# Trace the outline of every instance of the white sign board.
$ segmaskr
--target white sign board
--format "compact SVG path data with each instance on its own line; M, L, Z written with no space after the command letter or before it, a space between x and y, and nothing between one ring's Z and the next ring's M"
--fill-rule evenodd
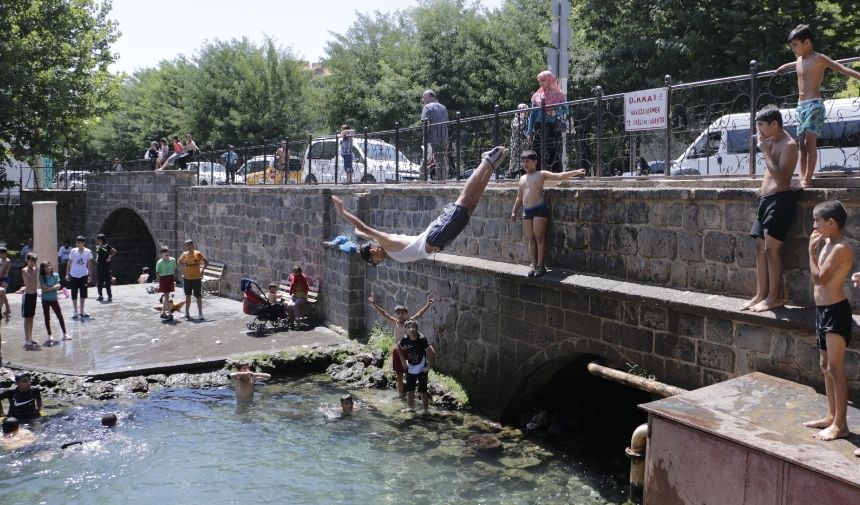
M666 87L647 90L643 90L624 94L625 126L625 131L632 131L662 129L667 127L667 118L668 96Z

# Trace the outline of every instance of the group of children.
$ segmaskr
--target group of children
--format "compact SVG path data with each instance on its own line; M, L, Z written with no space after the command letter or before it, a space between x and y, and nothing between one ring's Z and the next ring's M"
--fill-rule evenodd
M204 320L202 302L202 283L203 271L210 263L203 253L196 249L193 239L187 239L184 243L184 250L178 259L171 256L169 247L163 245L160 249L160 257L155 266L155 273L158 286L157 292L161 293L160 318L166 321L174 321L173 313L185 307L185 320L191 320L190 310L192 295L196 301L198 312L197 320ZM183 289L185 296L185 302L174 303L173 297L179 268L182 268L183 278ZM143 279L144 273L139 280Z
M288 281L288 293L280 291L279 285L273 282L268 284L268 291L266 294L267 301L276 309L280 312L275 315L280 318L288 317L290 326L296 325L300 318L300 314L301 306L307 303L309 288L307 277L304 275L300 266L294 265Z

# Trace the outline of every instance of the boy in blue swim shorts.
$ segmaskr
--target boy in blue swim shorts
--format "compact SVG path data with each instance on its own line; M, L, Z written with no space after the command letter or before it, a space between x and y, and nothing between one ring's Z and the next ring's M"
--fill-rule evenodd
M797 60L781 66L775 71L779 74L792 69L797 71L799 101L797 109L798 122L797 139L800 150L800 182L802 187L810 187L817 162L817 138L821 135L826 113L820 90L824 72L828 68L847 76L860 80L860 73L832 60L827 56L814 51L814 35L809 26L801 24L797 26L789 35L788 40Z
M531 267L527 277L540 277L548 271L545 266L546 232L550 215L550 210L543 197L544 183L548 181L558 181L586 175L586 170L582 169L557 173L537 170L537 153L533 150L525 150L520 157L525 174L521 176L516 199L511 214L511 222L516 220L518 210L522 207L523 230L528 240L528 247Z
M483 153L481 163L467 180L457 200L445 206L440 216L429 225L421 234L414 236L382 232L367 225L356 216L344 209L342 200L336 196L332 196L332 201L338 214L353 226L357 236L371 241L360 247L359 252L363 260L372 265L377 265L388 257L400 262L410 262L428 258L448 245L462 232L477 206L490 178L506 159L510 152L502 146L497 146L491 150Z

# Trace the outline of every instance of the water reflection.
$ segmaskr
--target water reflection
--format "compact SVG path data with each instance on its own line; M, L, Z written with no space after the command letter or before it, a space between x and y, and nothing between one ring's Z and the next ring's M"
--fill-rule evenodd
M459 415L436 411L426 414L401 412L403 405L391 392L356 391L361 403L351 417L328 424L318 408L324 404L338 405L342 391L320 376L285 382L274 382L258 388L254 403L238 412L232 388L164 391L139 401L73 407L32 425L40 441L30 449L0 456L0 478L4 503L148 504L161 502L184 503L399 503L421 504L458 503L574 503L593 504L620 503L623 499L617 487L592 488L601 476L587 474L578 464L529 442L502 436L503 454L482 459L465 444L470 435L483 432ZM120 421L114 430L100 428L99 419L106 411L116 411ZM77 441L84 441L63 450L61 445Z

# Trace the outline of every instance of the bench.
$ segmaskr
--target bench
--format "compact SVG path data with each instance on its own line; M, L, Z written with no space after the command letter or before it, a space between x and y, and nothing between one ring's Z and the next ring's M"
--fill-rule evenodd
M314 282L309 279L308 285L307 302L299 307L299 319L298 323L303 325L310 326L310 322L316 321L317 315L317 306L319 298L319 284ZM279 290L284 293L285 296L289 296L289 284L279 284Z
M202 275L202 290L204 294L208 294L216 296L220 296L221 288L221 281L226 265L222 263L218 263L210 262L204 269Z

